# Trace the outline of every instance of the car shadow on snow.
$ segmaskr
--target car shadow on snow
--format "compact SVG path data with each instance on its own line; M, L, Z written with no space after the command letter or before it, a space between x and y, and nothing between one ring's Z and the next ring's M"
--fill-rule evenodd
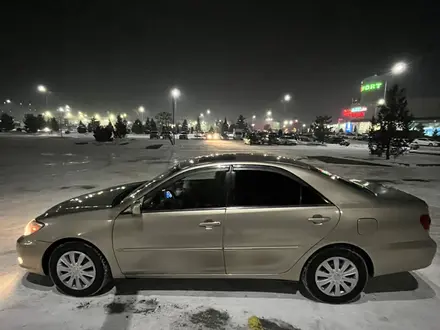
M147 278L145 279L132 279L116 280L111 284L104 287L97 295L105 295L115 287L115 296L126 296L135 295L139 292L147 293L164 296L175 296L176 294L184 296L227 297L272 298L289 297L298 299L310 298L301 284L297 282L278 280L254 279L175 279ZM368 301L411 300L427 299L435 297L435 293L428 283L414 272L403 272L389 275L380 276L370 279L359 302ZM26 273L21 281L24 286L39 291L57 291L49 277L30 273Z

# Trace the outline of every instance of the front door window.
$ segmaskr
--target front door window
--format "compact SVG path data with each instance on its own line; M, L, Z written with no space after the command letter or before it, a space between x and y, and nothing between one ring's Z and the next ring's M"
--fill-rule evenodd
M220 169L200 171L179 178L171 183L166 184L148 198L144 199L142 210L144 212L173 211L180 210L199 210L225 207L226 203L226 187L225 183L226 173L228 168Z

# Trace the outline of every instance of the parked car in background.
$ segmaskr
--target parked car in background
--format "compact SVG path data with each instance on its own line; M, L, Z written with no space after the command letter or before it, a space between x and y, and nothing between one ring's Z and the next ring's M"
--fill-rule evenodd
M440 142L437 141L433 139L429 138L420 138L413 140L412 144L417 144L420 146L438 147L440 146Z
M295 135L291 134L286 134L279 137L279 144L282 145L297 145L297 139Z
M227 134L229 139L234 139L234 134L233 133L229 133Z
M314 142L314 139L312 137L308 136L307 136L302 135L298 136L297 140L303 142Z
M263 133L262 138L262 144L273 145L279 144L279 138L277 133L269 132L271 133Z
M414 270L428 267L436 254L437 247L429 232L431 222L428 206L423 200L394 188L362 180L346 179L299 161L280 156L249 154L225 154L194 158L177 164L151 181L136 182L102 189L72 198L55 205L28 223L16 244L19 265L31 273L49 276L57 288L65 294L81 297L96 294L113 279L142 277L249 278L301 281L305 290L318 301L336 304L355 301L361 294L371 277Z
M183 132L179 135L179 139L184 140L188 140L188 134L187 132Z
M150 139L160 139L160 137L158 131L151 131L150 134Z
M262 139L260 135L254 132L250 133L247 133L244 138L244 140L243 138L244 144L251 145L261 145L262 143Z
M332 144L338 144L344 146L349 146L350 144L350 142L342 137L338 136L330 136L325 139L326 144L327 143Z
M206 139L206 135L202 132L197 132L199 133L195 133L194 136L195 139Z

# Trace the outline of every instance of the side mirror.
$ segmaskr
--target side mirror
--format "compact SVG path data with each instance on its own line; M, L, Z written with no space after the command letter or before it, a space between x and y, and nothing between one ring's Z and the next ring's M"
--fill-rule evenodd
M140 201L136 201L131 207L131 212L133 216L140 216L142 214L141 209L142 202Z

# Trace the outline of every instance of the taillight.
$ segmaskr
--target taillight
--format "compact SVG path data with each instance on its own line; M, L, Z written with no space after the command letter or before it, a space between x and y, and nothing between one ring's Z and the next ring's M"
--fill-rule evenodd
M425 214L420 216L420 222L422 226L425 230L429 230L430 229L431 219L429 215L430 214Z

